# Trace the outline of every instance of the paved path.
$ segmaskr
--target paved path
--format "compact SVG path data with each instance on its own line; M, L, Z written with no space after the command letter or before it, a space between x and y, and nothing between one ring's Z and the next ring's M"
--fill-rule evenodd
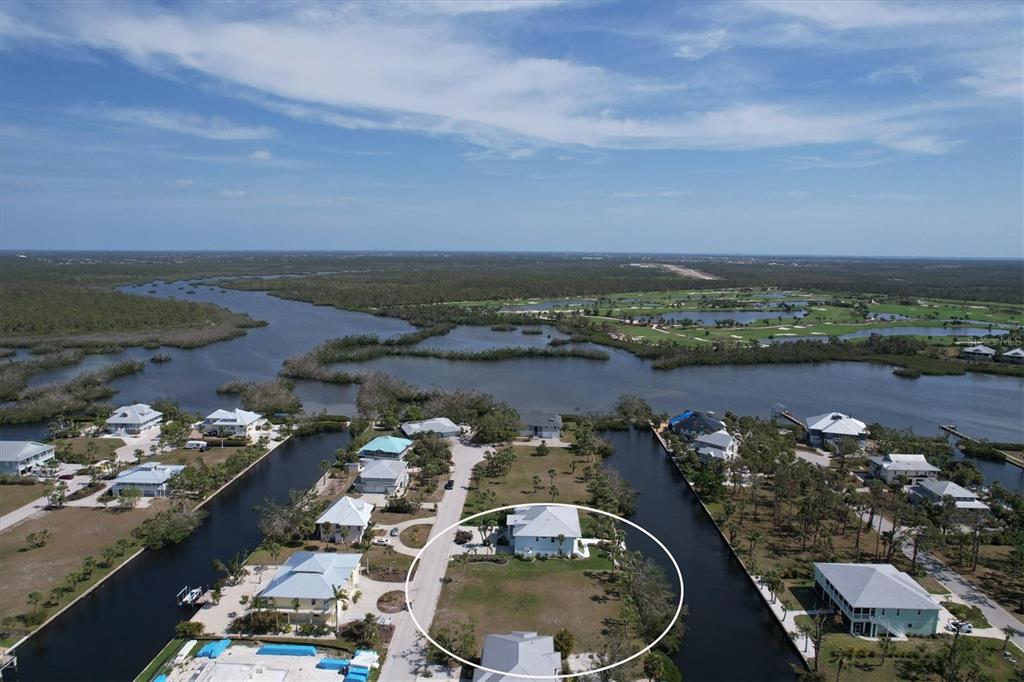
M428 525L435 524L437 517L427 517L425 518L417 518L390 525L381 525L376 527L384 531L395 551L399 553L411 556L417 555L422 549L407 546L401 542L401 532L406 528L417 525ZM390 531L394 528L399 529L399 534L395 536L391 536Z
M410 590L409 599L418 621L427 628L432 621L448 565L450 549L434 551L446 546L450 548L455 532L453 528L436 542L420 561ZM390 645L389 654L381 669L380 682L407 682L415 677L424 659L425 650L418 630L407 613L401 613L396 620L396 629ZM430 536L431 540L444 529L456 523L461 517L467 495L472 466L483 460L485 447L470 445L456 439L450 439L453 445L454 475L455 486L453 490L447 491L440 503L434 525Z
M962 602L979 608L993 627L985 629L976 628L972 634L978 636L1004 638L1003 627L1011 627L1024 634L1024 624L1018 619L975 586L931 555L919 551L917 561L927 572L937 580ZM888 532L893 529L890 521L876 514L873 526L877 532ZM912 543L906 542L901 549L908 558L913 556ZM1019 641L1014 641L1015 645L1021 648ZM868 515L864 514L865 522Z
M36 499L0 517L0 531L5 531L20 522L32 517L49 513L48 507L49 503L48 498L44 496ZM90 481L90 476L78 476L66 482L68 495L86 486ZM58 470L58 475L72 474L82 468L82 465L61 463Z

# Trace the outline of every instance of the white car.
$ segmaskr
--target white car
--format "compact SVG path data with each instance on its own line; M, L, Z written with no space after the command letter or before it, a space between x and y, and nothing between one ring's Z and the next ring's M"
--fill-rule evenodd
M946 624L946 629L952 632L958 632L964 634L969 634L973 632L973 627L971 623L964 621L952 620Z
M389 539L386 537L378 537L373 540L373 544L386 546L391 544Z

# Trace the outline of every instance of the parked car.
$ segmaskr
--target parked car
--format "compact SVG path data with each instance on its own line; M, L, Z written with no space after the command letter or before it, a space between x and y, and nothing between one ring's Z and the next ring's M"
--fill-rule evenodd
M386 546L390 544L390 540L385 537L378 537L373 540L373 544Z
M75 475L71 474L64 474L57 477L61 480L63 480L68 481L73 479Z
M184 448L188 449L202 451L207 450L209 446L205 441L199 440L188 440Z
M399 535L399 529L396 527L390 530L390 534L393 538L394 537Z
M447 490L453 490L454 488L454 482L451 478L445 484L444 489Z
M946 626L946 629L952 632L958 632L964 634L969 634L973 632L973 627L971 623L964 621L951 620Z

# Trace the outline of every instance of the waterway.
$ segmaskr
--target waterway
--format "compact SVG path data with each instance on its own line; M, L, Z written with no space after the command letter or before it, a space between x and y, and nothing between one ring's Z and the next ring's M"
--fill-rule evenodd
M801 664L785 634L748 579L745 572L679 473L650 432L632 430L601 433L615 448L615 453L605 460L605 466L616 470L639 492L635 514L629 518L652 533L664 543L679 564L684 583L684 601L688 609L685 634L680 650L673 658L685 680L764 681L793 679L792 666ZM627 533L627 546L661 562L670 577L675 574L663 552L645 535L631 529Z
M210 585L222 576L211 567L214 559L228 560L240 553L249 554L261 541L254 508L268 500L286 502L290 490L306 489L322 475L320 460L333 458L335 450L348 444L348 433L323 433L302 437L292 437L206 505L209 515L193 535L179 545L145 551L18 649L18 680L41 680L57 682L68 680L132 680L170 639L178 622L189 619L195 610L176 606L175 595L184 586Z
M745 325L753 322L802 318L807 314L807 310L797 309L790 310L774 309L766 309L759 311L715 311L699 310L664 313L655 316L667 320L675 322L687 319L704 326L713 326L720 321L731 320L738 324Z

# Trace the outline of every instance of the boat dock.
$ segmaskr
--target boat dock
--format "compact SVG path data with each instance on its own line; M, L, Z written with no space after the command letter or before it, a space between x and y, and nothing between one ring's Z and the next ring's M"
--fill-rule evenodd
M985 441L971 436L959 430L955 424L943 424L939 426L942 431L958 439L975 443L984 444ZM1012 453L997 449L995 450L1001 453L1005 457L1005 461L1010 464L1019 467L1024 468L1024 458Z
M5 672L12 672L17 676L17 657L12 653L5 649L0 649L0 680L3 680Z

